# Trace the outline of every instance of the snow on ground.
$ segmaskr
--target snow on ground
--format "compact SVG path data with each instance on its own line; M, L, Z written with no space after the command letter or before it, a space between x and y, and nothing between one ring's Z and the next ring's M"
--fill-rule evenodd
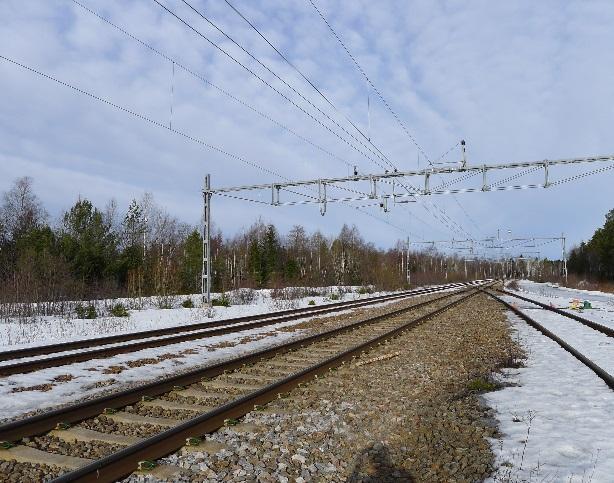
M542 283L525 280L518 281L520 289L528 294L536 294L546 296L550 296L566 298L570 299L573 298L585 299L597 301L612 305L614 306L614 294L597 291L575 289L561 286L553 283Z
M539 283L523 280L519 282L520 290L516 291L519 294L547 304L551 304L558 308L565 309L569 309L572 300L575 299L582 301L586 300L591 303L592 309L580 310L567 310L571 313L579 314L583 317L609 327L614 328L614 294L611 294L602 292L571 289L548 283ZM516 298L515 303L519 302Z
M253 303L242 305L232 305L228 307L198 308L184 308L179 305L187 296L179 297L175 304L180 306L171 309L161 309L156 307L155 297L142 299L140 303L144 308L137 310L129 310L131 317L118 317L106 316L93 319L83 319L54 316L46 316L21 319L13 319L8 322L0 322L0 351L75 340L175 326L181 326L208 321L232 318L294 308L306 307L312 299L317 306L338 302L327 296L308 296L289 301L272 299L270 290L259 290ZM381 292L370 294L356 294L357 287L347 287L353 292L344 294L342 300L347 301L384 295L390 292ZM325 287L312 290L323 293L338 294L337 287ZM116 299L113 303L120 302L127 306L136 305L127 299ZM201 295L193 295L188 297L195 301L199 300ZM221 294L212 294L213 299Z
M0 419L11 418L26 412L59 404L75 402L75 400L94 395L110 388L117 390L126 384L141 384L200 366L206 365L271 345L275 345L301 335L303 331L288 332L278 331L282 327L302 322L307 318L268 327L243 331L238 334L231 334L154 348L68 365L39 370L31 373L8 376L0 379L0 406L2 413ZM43 385L54 383L49 391L33 390L14 392L13 389ZM142 359L157 359L149 363L132 367L129 363ZM57 382L53 379L69 374L73 379L63 382ZM123 368L119 373L103 372L114 366ZM173 354L173 357L158 359L162 354ZM259 336L263 338L251 341ZM112 380L112 384L104 384Z
M129 353L36 371L31 373L9 376L0 379L0 420L14 417L30 411L73 402L78 399L92 396L109 389L118 390L127 384L140 384L205 365L209 365L251 351L278 344L303 335L304 331L285 332L279 329L308 321L312 316L260 328L247 330L236 333L141 350ZM216 319L269 311L269 307L261 302L251 306L238 306L239 313L227 314L230 308L216 307ZM181 309L160 310L159 316L167 326L170 319L181 320L177 314L191 309ZM308 297L300 303L315 299L319 306L325 302L322 298ZM369 307L380 307L397 302L393 300L374 304ZM32 388L38 386L47 390L34 389L13 393L15 389ZM109 372L113 367L122 367L118 373ZM143 365L137 365L142 359L152 359ZM353 310L345 310L334 314L348 313ZM190 323L201 321L201 317ZM67 374L71 380L65 380ZM45 338L45 342L53 341ZM145 328L139 324L139 329ZM0 363L8 364L14 361ZM134 317L133 311L130 318Z
M609 373L614 375L614 339L603 334L574 320L553 312L540 308L534 304L518 300L510 296L503 296L504 300L515 305L518 309L525 313L545 328L552 332ZM610 320L611 325L614 325L614 321Z
M503 381L513 385L484 396L485 402L496 410L496 415L503 438L492 441L499 469L491 481L520 481L614 482L614 427L611 423L611 416L614 412L614 392L588 368L555 343L511 313L509 317L515 334L528 356L524 368L504 370ZM614 374L614 346L611 339L572 320L511 297L505 297L511 302L610 373ZM550 285L521 282L521 287L529 297L548 302L568 302L572 298L587 299L603 305L613 298L608 294L571 291ZM600 322L605 321L614 326L614 316L608 312L602 312Z

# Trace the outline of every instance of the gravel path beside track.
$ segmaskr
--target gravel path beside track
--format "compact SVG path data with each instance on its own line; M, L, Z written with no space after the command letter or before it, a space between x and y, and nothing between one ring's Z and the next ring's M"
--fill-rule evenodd
M479 391L487 386L491 372L517 362L523 355L510 337L509 328L500 305L482 294L390 342L320 379L291 392L289 397L269 404L265 410L250 413L236 426L227 427L207 437L210 452L196 451L168 456L164 462L186 468L186 481L340 481L363 482L400 481L480 481L492 471L493 457L487 437L496 433L489 410L480 405ZM153 480L149 476L133 475L131 481Z

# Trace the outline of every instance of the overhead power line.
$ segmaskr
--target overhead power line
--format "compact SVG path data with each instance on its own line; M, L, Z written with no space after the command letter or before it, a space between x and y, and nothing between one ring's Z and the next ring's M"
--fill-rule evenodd
M201 32L184 19L168 8L157 0L151 0L156 4L206 41L258 79L318 123L324 127L355 150L380 167L384 168L379 162L368 155L317 119L310 113L295 103L248 67L239 61L229 53L207 37ZM204 19L221 32L230 40L259 63L264 65L239 45L229 36L220 29L201 13L184 0L181 0ZM452 230L462 228L444 213L440 216L430 213L440 222ZM391 166L396 169L394 165L378 148L374 146L384 160ZM275 76L284 82L279 76ZM362 146L365 145L359 141ZM459 227L455 229L454 225Z
M442 161L445 157L460 145L462 141L459 141L451 147L441 155L435 159L432 163L433 164L438 164L438 162Z
M380 148L373 143L370 136L366 136L363 132L350 117L345 114L323 93L321 89L316 86L314 82L309 78L276 47L262 32L233 5L228 0L224 0L232 9L236 13L275 51L281 58L301 76L325 101L328 104L332 107L334 111L341 115L375 150L380 156L378 157L394 169L395 167L388 157L382 152Z
M224 2L251 27L288 65L294 69L320 96L328 104L337 112L341 114L356 130L364 139L370 142L370 140L354 122L347 115L343 114L331 100L292 62L267 38L264 34L231 3L227 0Z
M249 67L240 61L226 50L208 37L182 17L157 0L151 0L159 6L167 13L173 17L211 45L217 50L234 62L265 85L283 98L310 118L339 139L366 158L384 168L381 164L359 148L338 133L329 126L325 124L285 94L278 89ZM364 145L360 141L359 144ZM197 12L199 10L193 9ZM200 15L204 18L204 15Z
M210 25L230 41L242 51L267 71L291 90L308 104L340 129L372 154L378 156L379 150L373 151L359 139L357 138L316 105L309 99L269 67L222 29L206 15L200 10L194 7L191 3L186 0L180 0ZM382 161L386 160L385 156L381 155ZM334 108L334 106L329 100L329 104ZM159 0L154 0L157 4ZM349 122L355 127L351 121Z
M387 109L393 116L402 129L410 139L422 155L430 162L429 158L426 153L411 133L397 114L392 108L374 84L356 59L349 50L343 41L338 35L326 18L312 0L308 0L334 36L350 58L376 94Z
M353 165L348 161L340 157L318 144L295 131L271 116L263 112L252 105L234 95L225 89L217 85L192 69L188 67L177 59L172 57L139 38L95 11L84 5L77 0L70 0L75 4L114 28L120 32L149 50L158 56L173 64L188 74L208 85L235 102L247 108L258 115L301 140L317 149L332 158L342 163L351 168Z
M289 179L282 176L277 173L254 162L246 159L240 156L229 152L221 148L163 123L155 120L131 109L125 107L71 84L12 59L0 54L0 59L12 64L46 79L68 88L83 95L112 107L139 119L166 130L214 151L241 162L266 173L287 180Z
M430 166L433 164L429 157L421 146L405 125L401 119L374 84L360 64L350 51L343 41L323 14L316 5L313 0L308 0L315 10L350 58L356 67L366 80L371 87L376 93L381 101L392 115L399 125L415 146L428 162ZM471 234L465 230L460 225L450 218L445 211L434 203L432 206L439 210L443 216L449 220L452 224L457 226L462 232L471 237ZM453 197L455 201L472 224L480 231L477 224L457 199Z
M356 130L381 156L393 169L397 169L390 159L371 141L371 138L365 135L349 117L340 111L334 103L323 93L321 89L317 87L315 83L308 77L273 44L255 25L252 21L251 21L229 1L225 0L226 4L250 26L277 54L305 80L335 111L343 116ZM442 159L445 156L460 144L460 141L441 156ZM426 222L414 215L417 220L431 228ZM437 220L449 228L448 224L445 220ZM348 188L336 187L340 189L346 189Z
M288 178L255 162L216 146L192 135L171 127L163 122L157 121L142 114L134 110L118 104L98 95L92 93L41 71L10 58L0 54L0 59L24 70L37 75L43 78L54 82L75 92L106 105L131 116L172 133L201 146L217 152L261 171L279 178L287 182L291 181ZM386 220L351 205L349 207L356 209L362 213L395 228L407 233L407 230L402 229ZM301 195L312 199L313 196L306 194Z
M89 13L93 15L162 58L170 62L195 78L200 80L236 102L246 107L254 112L323 152L351 167L350 163L346 160L340 158L324 148L301 135L281 123L225 90L191 69L176 59L164 53L108 19L76 0L70 0L75 4ZM369 216L379 221L387 224L401 232L415 236L421 237L412 233L406 229L401 228L382 218L367 212L355 206L348 205L365 215ZM246 201L252 201L257 203L268 204L265 202L245 198L233 197ZM430 225L416 216L415 218L426 226ZM311 197L304 194L303 196Z
M317 148L336 158L341 160L345 164L349 166L348 162L339 158L318 145L314 143L265 114L239 99L228 92L212 83L207 79L196 73L182 64L177 60L163 53L151 45L143 41L119 26L85 6L76 0L71 0L77 5L100 19L147 48L156 54L177 66L196 78L210 85L222 93L245 106L279 126ZM451 227L446 220L433 214L438 221L447 226ZM425 221L414 215L417 221L428 226Z

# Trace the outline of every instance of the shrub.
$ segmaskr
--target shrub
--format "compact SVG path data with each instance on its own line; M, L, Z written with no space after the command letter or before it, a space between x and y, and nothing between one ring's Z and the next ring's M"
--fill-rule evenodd
M81 304L76 304L75 311L78 318L83 319L95 319L97 316L96 308L90 304L86 307Z
M316 302L313 300L309 300L308 303L308 305L316 305Z
M494 391L498 386L494 383L482 378L477 378L472 381L468 384L468 388L470 391L483 392Z
M365 294L369 294L373 293L373 289L370 287L360 286L357 292L357 293L362 295Z
M518 291L519 289L520 288L518 283L517 280L511 280L511 281L507 283L507 288L511 290Z
M298 287L288 287L286 288L277 288L272 290L270 294L272 305L275 310L286 310L298 308L298 300L303 297L306 291L302 288Z
M329 296L330 300L340 300L340 295L338 294L333 293Z
M119 317L129 317L130 315L128 311L125 306L121 303L116 303L118 304L113 305L111 309L110 308L110 313L112 316Z
M257 291L253 289L249 288L241 288L231 292L229 298L231 305L245 305L253 303L256 299L258 295Z
M177 301L175 296L166 294L167 295L159 295L155 297L155 302L156 306L160 309L172 309L175 304Z
M305 296L307 292L304 288L298 287L287 287L285 288L277 288L272 290L270 295L272 300L283 300L287 301L292 300L296 300Z
M191 298L188 298L184 300L181 305L185 308L194 308L194 304Z
M221 297L212 300L211 302L212 306L217 306L228 307L231 305L228 297L226 294L222 294Z

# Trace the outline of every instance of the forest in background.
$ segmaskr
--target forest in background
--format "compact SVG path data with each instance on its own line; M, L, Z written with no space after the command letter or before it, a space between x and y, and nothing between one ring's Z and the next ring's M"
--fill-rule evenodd
M614 281L614 208L606 214L604 225L596 230L588 242L583 242L571 250L568 263L569 271L585 282L610 282Z
M52 221L33 188L33 179L25 177L16 180L11 188L3 194L0 209L0 309L12 313L36 310L37 314L55 313L64 301L125 297L160 296L199 293L201 285L202 239L200 228L182 222L155 203L152 195L146 194L122 210L113 199L102 208L81 197L56 220ZM372 286L378 289L393 290L407 287L407 262L412 274L412 285L501 276L503 264L499 262L443 255L434 251L411 252L408 260L405 243L399 241L389 249L378 248L364 240L356 227L344 225L336 236L326 236L318 230L310 234L298 224L284 235L272 224L259 220L233 236L224 236L219 230L213 229L211 246L213 291L223 292L240 288L278 288L288 286L316 287L337 285ZM544 279L558 278L558 267L545 263L528 267ZM515 264L512 275L529 275L527 265Z

